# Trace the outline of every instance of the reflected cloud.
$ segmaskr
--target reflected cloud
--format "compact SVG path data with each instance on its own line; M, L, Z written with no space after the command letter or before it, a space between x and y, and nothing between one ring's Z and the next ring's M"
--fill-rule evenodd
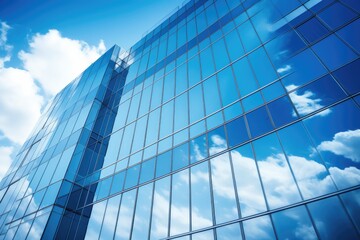
M314 230L312 226L310 225L303 225L305 224L298 226L297 227L295 230L295 236L299 239L309 240L313 240L317 239L316 235L314 234Z
M353 161L359 163L360 161L360 129L356 129L358 130L350 130L343 132L339 132L334 135L333 140L329 141L325 141L321 142L317 149L324 152L326 151L331 152L336 155L340 155Z
M290 71L292 68L290 65L284 65L286 66L277 69L277 72L280 74L286 73Z
M316 98L316 94L308 90L303 93L304 94L299 94L298 91L295 91L289 94L289 95L297 110L300 115L306 115L324 107L324 106L320 104L323 100L319 98ZM325 116L331 113L331 109L327 109L315 115L316 116ZM289 91L298 87L298 86L291 84L293 85L286 86L287 91ZM295 116L296 118L296 114L294 110L292 114L294 118Z
M355 167L348 167L344 169L340 169L336 167L331 167L330 166L329 171L333 177L338 186L338 187L343 188L354 186L360 183L360 170Z

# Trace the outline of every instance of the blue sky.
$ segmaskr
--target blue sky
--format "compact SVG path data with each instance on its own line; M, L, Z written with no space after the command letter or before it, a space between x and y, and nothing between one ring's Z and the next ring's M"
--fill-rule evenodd
M86 0L54 0L50 1L32 0L1 0L0 5L0 180L10 165L19 148L29 135L41 114L41 110L50 98L59 91L109 48L115 44L127 49L141 39L145 32L151 29L178 7L183 4L184 0L159 0L155 1L147 0L108 0L104 1Z

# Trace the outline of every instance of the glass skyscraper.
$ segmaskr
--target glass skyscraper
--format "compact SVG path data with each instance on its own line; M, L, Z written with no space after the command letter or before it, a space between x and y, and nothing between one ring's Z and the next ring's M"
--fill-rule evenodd
M127 52L115 45L58 94L49 103L33 132L20 151L0 185L0 239L179 239L183 240L240 239L360 239L360 0L191 0L144 37Z

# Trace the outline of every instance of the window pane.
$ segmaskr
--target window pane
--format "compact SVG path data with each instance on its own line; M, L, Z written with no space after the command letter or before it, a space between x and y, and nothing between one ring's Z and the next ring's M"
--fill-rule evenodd
M246 145L231 151L231 154L238 195L242 218L247 216L265 211L267 209L257 169L256 164L251 147L252 146L248 144Z
M357 235L356 231L353 226L345 212L337 197L334 197L326 199L320 201L314 202L308 205L310 212L316 227L321 238L326 239L356 239L358 235Z

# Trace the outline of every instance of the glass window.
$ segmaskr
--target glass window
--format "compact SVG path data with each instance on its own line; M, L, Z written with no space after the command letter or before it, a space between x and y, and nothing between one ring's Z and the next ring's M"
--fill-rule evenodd
M201 84L193 88L189 91L189 105L190 119L190 123L192 123L204 117L204 110L203 97L203 93Z
M297 123L281 130L278 132L282 145L287 156L291 167L303 197L306 199L311 198L330 193L336 190L332 180L320 156L311 143L311 141L301 123ZM315 184L317 187L313 188Z
M324 36L324 35L328 34L329 30L321 24L319 20L315 17L311 19L298 27L297 29L302 35L309 43L312 43L318 40Z
M285 94L285 90L280 81L279 81L275 83L270 85L263 89L261 91L265 100L266 101L268 102L284 94Z
M266 53L263 48L260 48L255 51L249 55L249 59L251 63L260 86L264 86L269 83L277 79L277 75Z
M231 67L227 67L227 68L223 70L219 73L217 74L219 83L219 87L223 106L225 106L239 99L239 95L238 94L236 85L234 81L234 78Z
M188 232L190 227L190 223L189 188L189 170L187 169L173 175L172 178L172 193L171 191L172 197L171 206L170 235L174 235L186 232Z
M345 97L344 93L335 82L329 75L328 75L312 83L289 94L292 101L300 116L303 116L322 108L339 100ZM323 114L327 114L324 111Z
M272 217L274 224L275 229L277 233L277 237L280 239L317 239L317 236L310 219L306 209L303 205L298 207L282 211L272 214Z
M356 33L360 27L360 19L359 19L353 22L341 29L337 32L340 36L343 39L351 45L356 51L360 52L360 34L353 34Z
M355 190L341 195L341 198L348 212L354 223L357 227L358 229L360 226L360 215L358 214L360 211L360 190Z
M194 85L199 82L200 82L201 78L200 65L199 59L199 55L196 55L196 56L189 60L188 63L188 73L189 87L193 86ZM186 73L183 74L186 76ZM211 64L210 68L212 66ZM209 54L208 52L207 54ZM206 66L205 67L206 69ZM204 79L204 76L203 77Z
M140 184L153 179L154 178L155 166L155 158L153 158L151 159L146 161L142 163L141 169L141 173L139 182Z
M169 219L170 187L170 177L167 177L155 182L154 199L153 197L152 215L150 235L150 239L158 239L163 238L168 236L168 223Z
M307 127L317 149L325 160L326 158L326 164L332 177L339 188L345 188L354 186L360 183L359 174L360 176L360 168L359 161L360 157L358 149L358 141L360 129L360 112L358 107L350 100L323 111L303 121Z
M125 170L114 175L113 180L112 187L110 193L111 194L117 193L121 191L122 191L125 177Z
M202 74L202 78L204 79L210 75L213 74L215 70L213 60L211 49L212 48L208 48L206 49L200 53L201 64Z
M213 51L215 58L216 71L217 70L219 70L229 64L229 59L225 45L225 43L223 39L218 40L220 41L215 42L212 46Z
M146 143L145 145L148 145L154 142L158 139L159 124L160 118L160 108L157 109L149 114L148 125L152 127L147 128Z
M215 213L215 218L217 224L235 219L239 217L237 212L237 208L234 189L232 173L229 159L229 155L230 154L226 153L221 155L210 160L211 166L211 172L213 189L213 193Z
M334 72L332 73L349 94L353 94L359 92L360 90L360 81L358 76L360 76L360 59L357 60L345 66ZM359 41L360 43L360 38Z
M224 126L221 126L209 132L208 133L209 147L209 151L210 155L220 152L226 149L227 147L226 137L225 135Z
M189 144L187 143L185 143L173 149L173 159L172 168L173 170L177 170L188 165L189 163Z
M113 238L113 236L115 229L116 222L118 211L120 204L121 195L118 195L114 197L109 199L107 204L106 211L104 215L104 218L102 227L100 235L100 239L109 239Z
M237 191L241 212L241 216L244 217L254 214L266 211L267 209L261 185L253 153L251 147L252 146L248 144L239 148L238 148L231 151L231 156L234 170L234 174L236 182Z
M174 97L175 87L175 73L173 70L172 72L165 76L164 83L163 96L163 100L162 98L163 103L167 101L173 97Z
M269 206L272 209L291 204L300 201L301 199L296 185L284 154L277 138L274 133L253 142L256 158L265 193Z
M218 88L217 84L217 80L215 76L212 77L203 82L204 94L205 105L206 115L208 115L216 111L221 108L221 106Z
M187 65L186 63L182 65L178 67L177 66L176 73L176 88L175 86L176 95L184 91L188 88L188 84L187 69ZM197 71L200 73L200 72L199 68ZM189 61L194 61L193 59ZM196 72L195 68L193 71L195 70Z
M283 76L289 74L285 77L282 80L287 91L289 91L310 81L326 73L325 69L310 49L306 49L308 50L303 51L287 61L285 61L283 65L277 69L278 73Z
M258 89L258 85L252 70L247 59L248 58L244 58L239 61L233 64L234 73L236 77L237 83L241 96L243 97Z
M124 189L130 188L136 185L137 185L139 177L140 167L140 165L136 165L128 169L127 170L126 179Z
M132 228L131 239L146 239L148 238L148 234L150 219L151 208L153 189L153 184L148 184L139 188L138 193L136 204L136 211L135 213L133 226Z
M260 91L257 92L253 94L248 97L244 98L242 101L244 108L245 112L247 112L260 106L264 104L264 101L261 95Z
M176 98L175 99L174 127L174 131L176 131L188 125L188 99L187 92L181 95Z
M152 110L159 106L161 103L162 98L163 82L163 78L162 78L158 80L153 84L153 90L151 96L151 107L150 109Z
M330 70L333 70L343 65L344 65L357 57L357 55L348 47L336 36L333 34L331 35L320 42L313 46L313 48L318 55L319 55L321 59ZM331 49L331 51L328 50Z
M160 131L159 137L160 139L170 134L173 130L173 118L174 104L174 100L171 100L171 101L167 103L162 106L161 116Z
M226 124L226 127L228 135L228 143L229 147L232 147L237 145L248 140L249 138L247 132L247 131L243 117L240 117Z
M207 148L206 134L203 135L191 140L190 143L190 157L191 163L195 163L193 162L199 161L206 158L208 155L207 151L208 147Z
M350 21L352 19L357 16L355 13L348 8L341 4L337 2L336 2L330 6L323 11L319 13L319 16L331 29L335 29Z
M214 239L214 235L213 230L209 230L201 232L194 234L192 234L192 240L201 240L205 239L208 240L212 240Z
M243 112L242 108L239 102L237 102L227 107L223 110L225 118L225 122L226 121L230 120L242 114Z
M91 215L89 221L85 237L85 239L95 239L99 237L100 232L102 224L102 222L105 212L106 205L107 201L101 201L101 202L94 204L91 211Z
M337 197L329 198L308 204L309 209L314 222L319 234L321 239L354 239L358 238L356 231L353 226L343 208Z
M224 37L227 44L228 49L231 61L233 61L237 59L245 53L243 49L241 41L238 34L237 30L234 30Z
M272 102L268 104L268 107L275 125L276 127L280 127L293 121L297 119L297 115L288 97L289 96L285 96Z
M135 152L143 148L144 144L147 122L147 115L137 120L136 124L136 128L134 134L134 140L132 144L132 151L130 152Z
M191 212L191 216L192 220L191 222L192 226L192 230L195 230L213 225L212 220L212 208L210 194L209 175L208 166L208 162L203 162L203 163L196 165L190 169L191 175L190 177L191 181L191 205L192 203Z
M123 139L127 139L127 141L122 141L122 142L119 154L118 159L122 159L130 154L130 150L133 137L134 130L135 126L135 123L133 123L131 124L126 126L124 132Z
M252 137L256 137L266 133L267 132L271 131L273 128L272 123L271 125L270 119L266 110L265 106L263 106L247 114L246 116Z
M239 223L234 223L236 224L232 224L221 227L216 229L217 239L218 240L231 240L229 239L236 240L241 240L242 238L240 227Z
M241 37L241 39L244 45L246 52L248 52L260 45L260 41L257 36L257 35L250 21L247 21L238 27L238 31Z
M156 177L159 177L164 175L170 172L171 168L171 150L160 155L158 155L156 163Z
M272 225L269 216L265 215L265 216L260 217L249 220L243 222L245 237L248 240L256 240L260 239L265 240L269 240L276 239Z
M117 221L117 226L115 234L115 238L118 239L128 239L130 238L130 234L132 222L133 221L129 221L129 219L133 219L133 217L136 194L137 189L128 192L126 192L123 194L119 211Z

